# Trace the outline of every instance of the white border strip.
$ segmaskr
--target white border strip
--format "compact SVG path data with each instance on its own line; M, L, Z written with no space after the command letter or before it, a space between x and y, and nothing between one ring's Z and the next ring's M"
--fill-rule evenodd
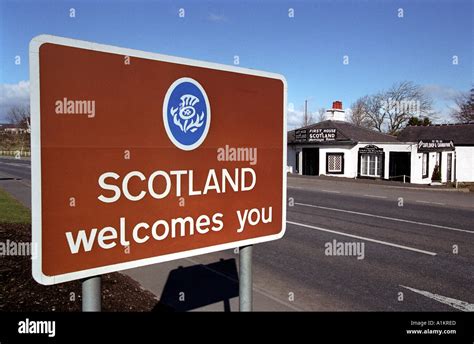
M224 250L280 239L284 235L286 228L286 214L287 176L286 172L287 132L286 122L287 114L287 82L283 75L231 66L170 56L130 49L116 47L49 35L39 35L32 39L29 46L30 70L30 83L31 133L31 149L32 201L32 243L38 247L38 257L32 260L32 271L34 279L39 283L49 285L132 268ZM199 67L216 70L232 72L280 80L283 84L283 106L282 127L283 131L282 182L282 230L277 234L212 246L203 248L116 264L90 269L54 276L44 275L42 269L42 219L41 186L41 139L40 116L40 88L39 51L41 44L49 43L127 56Z

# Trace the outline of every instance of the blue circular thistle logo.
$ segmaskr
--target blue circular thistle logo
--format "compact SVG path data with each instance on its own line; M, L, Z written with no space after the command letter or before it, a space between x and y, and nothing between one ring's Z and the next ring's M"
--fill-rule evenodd
M171 141L179 148L185 150L192 150L200 146L206 137L210 126L211 114L209 102L207 95L204 89L196 80L189 78L180 78L173 83L168 90L165 96L163 107L163 118L166 131Z

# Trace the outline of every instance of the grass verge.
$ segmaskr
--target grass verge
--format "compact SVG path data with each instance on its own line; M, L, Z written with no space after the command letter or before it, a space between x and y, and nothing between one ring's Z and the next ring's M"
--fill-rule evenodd
M15 251L12 255L6 246L18 245L31 242L31 219L30 210L22 205L2 189L0 189L0 312L11 311L27 311L36 312L59 311L81 311L81 280L49 286L40 285L32 278L31 269L31 255L22 255ZM140 285L129 277L116 272L102 275L102 310L115 312L132 311L149 311L156 310L157 301L154 295L147 291L142 289Z
M0 223L10 223L27 224L31 223L31 214L30 210L25 207L11 196L4 190L0 189Z

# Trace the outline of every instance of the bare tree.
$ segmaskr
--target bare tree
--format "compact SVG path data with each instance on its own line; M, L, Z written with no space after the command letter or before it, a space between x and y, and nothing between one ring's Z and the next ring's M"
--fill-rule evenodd
M425 94L420 86L408 81L404 81L393 85L387 91L382 93L381 98L382 105L381 108L382 112L387 120L387 132L392 135L397 134L400 130L404 128L411 117L416 116L432 117L432 100Z
M30 133L31 131L30 110L29 105L18 105L10 108L9 113L8 111L7 117L10 122L11 123L16 125L20 128L25 130L26 132Z
M381 93L373 95L363 97L362 100L364 102L365 114L365 120L368 126L369 127L377 130L383 133L384 129L384 125L386 118L386 114L382 110L382 103L383 95Z
M357 126L363 127L367 127L367 128L371 127L369 117L368 119L366 105L368 96L355 100L357 101L351 105L351 114L349 118L349 121L353 124Z
M351 120L354 124L375 129L381 132L385 132L394 135L406 126L411 117L419 117L423 116L429 118L433 118L432 105L432 101L423 91L421 87L411 82L406 81L393 84L388 90L372 95L368 95L357 100L352 107L352 116Z
M470 94L466 92L461 93L455 96L453 100L455 104L455 109L453 109L451 113L451 117L457 122L470 122L474 121L474 88L470 89Z
M28 105L17 105L10 108L7 114L7 118L9 122L16 125L20 130L16 133L11 134L7 135L10 142L7 149L17 151L20 157L24 150L29 150L30 142L30 134L31 130L30 119L30 110Z
M303 118L301 122L301 126L303 127L311 125L311 124L315 123L314 117L312 113L308 112L307 114L303 113Z
M320 108L318 109L317 122L321 122L327 119L326 118L325 116L326 114L326 109L324 108Z

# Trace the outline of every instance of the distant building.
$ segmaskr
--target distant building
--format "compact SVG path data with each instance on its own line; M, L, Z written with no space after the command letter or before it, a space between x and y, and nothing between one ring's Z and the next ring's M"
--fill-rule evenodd
M352 178L375 178L391 180L404 180L417 184L431 183L432 174L436 164L440 165L442 182L457 181L474 182L474 124L419 127L408 127L397 137L356 126L346 121L345 114L340 101L335 101L331 109L327 110L324 121L288 132L287 168L293 173L308 175L325 175Z
M0 132L7 133L15 134L26 133L27 131L27 129L23 128L15 124L0 124Z
M427 183L431 182L431 177L436 164L440 165L442 182L449 182L453 181L464 182L474 182L474 123L468 123L466 124L455 124L423 126L408 126L398 135L398 140L412 143L417 146L417 151L413 168L413 182L418 183Z

